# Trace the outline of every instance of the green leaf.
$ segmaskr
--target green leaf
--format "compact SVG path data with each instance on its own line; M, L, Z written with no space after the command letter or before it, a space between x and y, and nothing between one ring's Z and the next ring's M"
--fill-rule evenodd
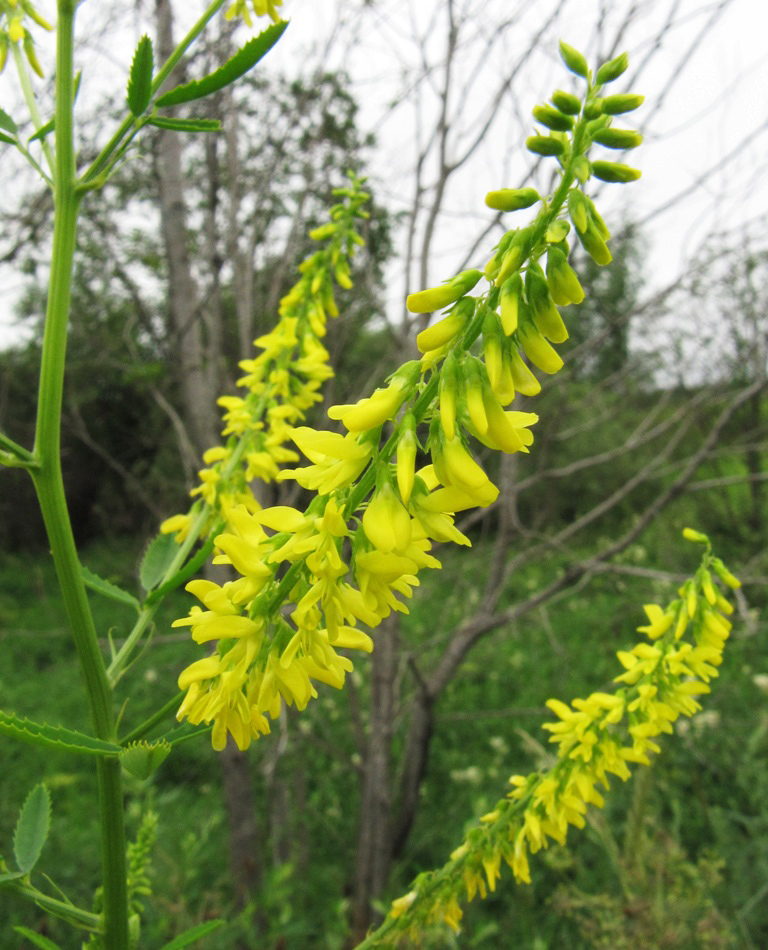
M139 572L140 582L145 591L150 591L160 584L178 553L179 546L171 534L158 533L149 544L142 559Z
M16 140L7 135L0 131L0 141L5 143L14 145L16 144Z
M27 938L32 943L41 950L61 950L60 946L49 939L22 926L14 926L14 930L19 934Z
M8 132L12 135L14 135L18 132L18 128L16 124L13 120L4 110L0 109L0 128Z
M214 539L210 538L202 548L174 575L170 579L148 595L145 604L150 605L165 594L179 586L198 572L199 568L207 561L214 547Z
M249 42L215 72L201 79L178 86L159 97L156 104L162 107L176 105L202 98L227 86L253 68L278 40L287 26L287 22L280 22L269 27Z
M139 611L141 608L139 601L133 596L116 585L100 577L82 565L81 570L84 583L90 589L108 598L124 604L133 608Z
M55 130L55 118L51 118L48 122L44 124L41 128L28 139L28 144L36 140L42 139Z
M132 114L137 117L142 115L146 110L151 97L154 62L152 42L148 36L144 35L139 42L132 63L127 90L127 101Z
M5 883L24 877L24 873L20 871L10 872L0 874L0 886Z
M29 794L21 809L14 833L14 853L19 870L26 874L34 868L47 838L50 825L50 796L45 784L38 784Z
M161 950L181 950L197 940L219 929L226 924L224 920L219 919L206 922L196 926L178 936L174 939L159 949Z
M63 727L37 723L25 718L0 711L0 733L34 744L49 748L55 748L86 755L102 755L117 756L120 752L119 746Z
M147 120L147 124L160 128L184 132L212 132L221 130L221 121L213 119L186 119L152 116Z

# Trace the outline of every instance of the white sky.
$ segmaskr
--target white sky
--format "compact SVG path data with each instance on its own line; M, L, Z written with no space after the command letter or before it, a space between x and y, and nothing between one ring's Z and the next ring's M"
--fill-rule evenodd
M651 281L657 287L673 279L711 229L733 229L737 234L747 221L765 241L761 218L768 213L768 192L764 170L768 164L768 56L765 43L768 9L760 0L647 0L636 5L642 11L623 37L619 51L627 49L632 61L628 77L652 47L660 26L674 10L673 22L648 70L631 89L647 96L646 106L622 123L643 131L646 143L627 159L643 169L643 179L630 186L607 186L599 202L604 215L615 222L624 204L635 218L648 219ZM633 0L455 0L455 7L474 11L466 30L490 36L503 16L516 16L519 21L489 57L466 102L452 102L465 113L452 144L456 155L471 133L473 120L488 104L502 70L526 49L556 9L560 19L545 30L538 48L497 112L497 122L449 187L437 227L429 282L445 279L459 267L471 241L489 219L482 197L491 188L517 185L533 162L521 142L534 129L530 109L557 87L572 88L556 53L558 37L583 50L592 64L598 52L594 26L603 16L609 33L634 5ZM449 0L377 0L359 18L332 39L334 26L363 4L361 0L284 0L284 10L293 20L278 49L269 56L269 67L290 75L305 74L322 54L327 68L345 68L353 78L352 90L361 103L361 124L377 133L378 147L370 154L371 176L380 198L396 212L411 207L416 111L411 107L388 111L388 103L416 77L421 56L436 83L445 42L443 21ZM79 24L87 42L82 57L85 89L96 73L100 93L111 78L120 97L136 37L150 28L151 3L142 14L132 2L112 4L119 24L120 44L106 43L88 14L95 0L87 0L79 13ZM14 339L12 308L21 283L6 273L0 283L0 346ZM398 317L405 289L416 289L417 279L394 263L390 305ZM14 101L10 63L0 81L0 104ZM439 11L421 51L411 31L424 31L435 8ZM436 98L426 90L422 96L423 122L435 113ZM472 264L482 266L498 232L483 244ZM661 215L654 212L688 188L690 195ZM471 45L457 67L465 77L473 62ZM696 42L708 18L716 18L716 26ZM0 190L0 202L6 207L14 188ZM707 173L735 151L734 156L721 171ZM652 104L663 93L664 106L655 113ZM44 0L38 5L45 15L53 3ZM691 54L682 73L679 66L687 51Z

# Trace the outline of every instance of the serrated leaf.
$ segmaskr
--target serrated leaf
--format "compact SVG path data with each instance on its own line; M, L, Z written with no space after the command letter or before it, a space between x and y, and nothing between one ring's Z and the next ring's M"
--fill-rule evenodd
M28 144L34 141L42 139L55 130L55 118L51 118L48 122L44 124L41 128L28 139Z
M158 588L150 593L146 599L146 604L150 605L165 594L179 586L194 575L208 559L214 547L214 539L210 538L202 548L175 574Z
M14 135L18 132L18 128L16 124L13 120L4 110L0 109L0 128Z
M45 784L38 784L30 792L21 809L14 833L14 853L19 870L26 874L34 868L47 838L50 825L50 796Z
M185 932L160 948L160 950L181 950L197 940L219 929L226 924L224 920L219 919L206 922L196 926Z
M185 132L212 132L221 130L221 121L213 119L185 119L155 116L151 116L147 121L147 124L164 129Z
M178 86L159 97L156 104L161 107L176 105L202 98L227 86L239 78L255 66L280 38L287 25L286 21L272 25L242 47L236 54L213 73L201 79Z
M111 582L104 579L97 575L82 565L81 570L84 583L90 589L108 598L133 608L140 612L141 607L139 601L132 595Z
M163 579L178 553L179 547L172 535L168 534L158 533L150 542L145 552L140 565L139 576L140 582L145 591L152 591Z
M41 950L61 950L60 946L52 941L48 938L41 935L22 926L14 926L14 930L19 934L27 938L32 943Z
M9 144L15 145L16 143L15 139L14 139L2 132L0 132L0 141Z
M135 52L131 67L127 90L127 100L131 113L137 117L141 116L146 110L151 97L154 62L152 42L148 36L144 35L140 40Z
M100 755L117 756L120 752L120 746L59 726L37 723L28 719L0 711L0 733L34 744L49 748L55 748L86 755Z

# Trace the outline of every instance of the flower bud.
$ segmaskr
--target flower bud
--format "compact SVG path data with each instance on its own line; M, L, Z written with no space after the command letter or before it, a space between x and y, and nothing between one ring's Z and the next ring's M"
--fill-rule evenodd
M483 340L483 353L490 384L495 390L499 384L502 373L502 334L499 320L495 312L489 310L485 317L482 330Z
M559 247L549 247L547 254L547 280L552 297L557 305L565 306L571 303L580 304L584 298L584 292L574 271L570 266L566 255Z
M584 55L561 40L559 46L560 54L563 61L566 66L570 71L583 78L587 78L588 74L588 66Z
M601 65L598 70L595 79L596 85L601 85L613 81L622 75L628 67L629 60L626 52Z
M561 90L557 90L551 95L551 100L559 111L568 115L578 115L581 109L581 101L578 96Z
M518 334L523 349L530 361L538 368L551 375L559 371L563 365L562 359L535 326L528 324L520 327Z
M584 117L589 120L594 120L599 118L603 113L603 100L598 97L591 97L586 101L584 109Z
M606 128L598 130L592 134L593 141L613 149L629 149L639 146L643 140L643 136L636 131L611 128Z
M628 183L636 180L641 177L641 171L624 164L601 161L592 162L592 173L600 180L610 183Z
M502 328L506 336L510 336L518 327L518 309L523 287L522 278L518 271L501 286L500 299L500 311Z
M452 340L463 329L474 310L475 302L473 298L466 297L459 300L447 316L418 334L416 340L417 346L420 352L425 353L438 349Z
M602 101L602 111L607 114L612 115L622 114L636 109L640 107L644 101L644 96L635 94L618 94L604 97Z
M489 385L486 372L483 365L477 358L470 355L465 362L465 389L467 408L471 423L478 434L482 435L488 430L488 421L483 398L484 388Z
M596 227L590 222L587 230L579 235L580 242L584 248L598 266L605 266L611 262L612 256L610 251L607 246L605 241L597 231Z
M533 188L524 188L520 189L502 189L490 192L486 195L485 202L488 207L500 211L513 211L528 208L540 200L540 194Z
M570 224L565 219L558 219L551 223L546 233L545 240L551 244L557 244L563 241L567 236L570 230Z
M555 131L568 132L573 128L573 119L568 115L562 113L555 108L547 105L538 105L532 110L535 120L547 128Z
M535 135L526 139L526 148L533 153L543 156L561 156L565 151L565 144L558 139L551 136L543 136Z
M528 269L526 276L526 296L533 312L535 323L541 333L550 340L557 343L564 342L568 337L568 332L555 306L551 296L548 283L543 271L538 264L531 264Z
M687 540L696 543L708 543L708 539L706 535L692 528L687 527L683 529L683 537Z
M17 15L9 19L8 30L8 35L11 42L17 42L23 39L25 35L25 31L23 27L21 17Z
M418 444L416 436L416 425L415 418L412 412L408 410L403 417L400 430L400 436L397 446L396 474L398 487L403 504L407 504L413 489L415 468L415 462L417 454Z
M428 313L441 309L458 300L474 288L482 276L480 270L465 270L447 282L437 287L427 289L408 295L406 302L407 309L414 313Z
M573 189L569 192L568 199L568 208L569 214L577 231L581 234L586 231L589 223L588 212L588 205L584 194L578 189Z
M459 386L459 380L458 361L454 353L450 353L440 370L439 389L439 409L441 425L445 434L448 439L453 439L455 435L456 408Z
M529 368L525 363L516 348L510 353L510 367L514 385L517 391L527 396L533 396L538 395L541 391L541 385Z
M411 520L409 514L397 497L387 476L379 479L379 485L362 518L363 530L370 541L377 549L386 553L393 551L403 552L411 540Z

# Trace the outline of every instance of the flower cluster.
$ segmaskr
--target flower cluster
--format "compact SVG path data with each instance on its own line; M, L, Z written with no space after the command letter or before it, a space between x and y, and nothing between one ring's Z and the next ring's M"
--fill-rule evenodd
M37 58L33 39L24 23L25 19L30 19L39 26L48 31L52 30L51 26L38 12L29 0L0 0L0 48L0 74L4 70L9 51L14 44L21 43L26 57L32 69L42 78L44 74Z
M407 306L414 313L446 312L416 337L421 358L402 365L377 391L354 404L333 406L328 414L346 430L342 435L297 424L315 397L324 365L315 337L320 336L330 270L343 287L349 280L345 261L308 267L304 281L283 302L279 327L257 342L265 352L246 365L249 396L223 398L228 446L209 452L197 492L223 517L227 529L214 539L220 553L215 562L231 564L241 577L220 587L196 581L189 588L203 604L178 624L189 624L198 643L218 639L217 654L193 665L179 680L188 693L179 713L194 722L214 722L213 744L221 749L228 730L242 749L268 728L264 714L277 715L282 700L302 708L315 693L312 679L341 685L348 664L335 652L337 647L371 648L369 636L357 632L359 624L374 628L394 610L405 611L421 569L441 566L431 552L434 542L471 543L454 522L459 511L493 504L499 493L479 456L485 448L510 453L530 451L537 414L509 408L518 393L533 397L541 388L531 366L551 374L564 365L553 346L569 336L557 307L583 300L583 291L568 261L570 219L586 249L602 264L608 231L582 186L593 172L586 152L612 119L589 76L585 98L533 110L538 121L552 129L550 137L536 136L535 146L557 157L561 182L547 200L531 188L491 192L487 204L507 211L541 204L531 224L505 233L484 270L466 269L442 285L408 295ZM253 477L291 479L317 494L306 511L283 507L260 511L246 484ZM278 471L293 456L284 446L288 436L310 462L302 466ZM230 475L239 452L248 464L239 482ZM314 342L281 363L280 359L309 334ZM166 523L165 530L187 530L183 517ZM318 239L335 234L333 222L317 230ZM490 286L484 293L470 294L484 277ZM294 320L293 305L302 307L303 320ZM295 379L297 366L307 379L300 386ZM258 441L242 448L247 434ZM416 468L420 451L428 457Z
M362 946L384 946L406 933L415 943L425 927L443 922L457 932L462 914L460 903L494 890L504 861L518 883L530 883L529 855L547 847L550 839L564 845L569 827L583 828L588 805L602 807L611 775L626 781L632 764L648 765L660 748L656 740L663 733L671 733L677 718L693 716L701 707L697 698L710 691L709 682L716 677L731 626L732 606L715 585L713 575L732 589L741 584L712 553L707 537L687 528L685 538L707 545L699 570L679 589L679 597L665 607L653 603L644 607L649 623L638 628L648 639L617 655L624 671L613 680L620 685L615 692L598 692L568 704L552 698L546 704L558 720L544 725L557 749L557 763L549 769L510 778L512 789L469 833L443 870L419 876L410 892L394 901L383 931Z
M277 23L280 19L280 14L276 8L282 6L283 0L251 0L250 5L254 13L257 17L264 16L269 16L273 22ZM247 26L251 27L252 23L248 0L235 0L227 10L225 14L226 19L232 19L236 17L242 17Z
M362 188L363 181L352 177L350 187L335 190L341 201L330 209L331 221L309 233L312 239L325 244L300 265L301 277L279 304L279 321L272 331L254 340L261 353L238 364L245 374L237 382L245 394L221 396L218 401L223 411L223 444L209 449L202 458L206 466L199 473L200 483L190 494L201 497L209 512L208 529L229 521L231 512L240 505L253 512L259 507L249 486L255 478L271 482L284 464L299 460L295 452L286 446L295 426L303 420L308 409L321 399L319 389L333 375L327 350L322 343L328 318L339 316L334 294L334 281L344 288L350 286L348 260L363 240L355 228L358 220L368 217L363 207L370 197ZM164 533L175 533L179 542L185 538L198 512L194 510L168 518L160 528Z

